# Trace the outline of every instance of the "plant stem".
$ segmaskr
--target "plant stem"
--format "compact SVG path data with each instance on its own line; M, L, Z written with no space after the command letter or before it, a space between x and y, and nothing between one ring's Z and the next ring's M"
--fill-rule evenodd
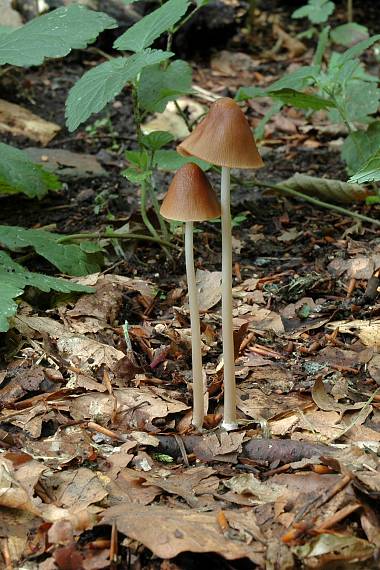
M281 185L266 183L264 183L255 179L253 182L254 185L264 188L272 189L273 190L286 193L299 200L302 200L325 209L331 210L352 218L362 221L380 226L380 221L361 214L356 212L353 212L340 206L322 201L318 199L286 187Z
M222 167L221 176L221 216L222 238L222 328L223 350L224 372L224 415L222 425L224 429L229 430L236 429L236 395L233 329L232 302L232 236L230 202L230 168L226 167Z
M202 363L201 348L200 320L199 313L198 292L197 292L195 271L194 266L193 241L193 222L189 221L185 223L185 249L186 269L188 290L189 306L191 326L192 358L193 398L193 412L192 423L198 430L202 429L204 417L204 389Z
M191 132L193 128L193 124L190 121L186 114L181 108L177 100L174 100L174 104L178 113L182 118L184 121L189 132L190 133Z
M130 240L147 241L157 243L170 248L174 248L178 247L171 243L160 238L142 234L128 233L119 233L115 231L107 231L105 232L87 232L75 234L67 235L64 236L57 241L58 244L74 241L85 239L113 239Z
M347 0L347 18L348 22L352 22L353 20L353 0Z
M165 241L170 239L169 234L165 220L162 217L160 213L160 208L155 191L154 185L150 185L150 195L152 204L159 222L160 228Z
M141 191L141 215L144 223L147 228L150 232L153 237L158 238L159 238L158 232L156 230L150 221L148 217L147 210L147 197L148 191L146 182L144 181L141 185L140 189Z

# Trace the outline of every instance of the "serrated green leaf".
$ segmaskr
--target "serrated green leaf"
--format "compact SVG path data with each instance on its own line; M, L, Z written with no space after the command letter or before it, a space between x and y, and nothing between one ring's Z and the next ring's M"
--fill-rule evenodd
M185 164L189 163L193 163L197 164L201 168L206 171L212 166L205 161L202 160L195 157L186 157L179 155L176 151L172 150L158 150L154 156L154 166L162 170L171 171L175 171Z
M350 22L345 24L338 26L331 31L331 38L334 42L334 43L348 47L358 43L360 41L368 39L369 35L368 30L365 26L360 25L354 22Z
M304 66L292 72L286 74L280 79L271 84L266 90L272 91L276 91L289 88L299 90L304 88L309 84L309 80L313 78L317 75L319 71L319 67L315 65L311 66Z
M87 72L78 80L70 91L66 104L66 120L69 131L75 130L79 125L85 121L94 113L101 111L107 103L117 96L130 81L134 80L144 67L156 64L169 58L173 55L171 52L166 52L159 50L146 50L127 58L123 57L117 58L101 64Z
M300 68L293 72L286 74L280 79L271 84L268 88L265 89L256 87L240 87L235 97L236 101L241 101L257 97L273 96L274 92L290 89L298 91L308 86L310 80L318 74L319 67L315 65L313 66L305 66Z
M192 70L190 66L187 62L180 60L171 62L165 70L157 66L146 68L142 71L138 86L138 96L141 107L146 110L152 112L163 112L168 102L175 99L180 96L185 95L191 92L192 80Z
M157 9L132 26L121 36L114 42L114 49L138 52L148 47L162 34L167 31L171 30L174 26L186 12L189 4L188 0L169 0Z
M380 145L379 149L372 155L370 157L363 167L350 178L348 182L352 183L363 184L380 181Z
M9 327L9 318L15 315L17 311L17 304L14 300L23 294L25 287L35 287L45 292L53 290L65 293L74 292L94 292L93 288L82 285L59 278L52 277L41 274L29 272L20 265L16 263L4 252L0 252L0 288L1 292L0 299L0 332L6 332Z
M235 96L235 101L240 102L247 100L252 99L259 97L266 97L267 95L266 89L255 87L246 86L248 87L240 87L237 92Z
M22 151L6 144L0 142L0 194L10 194L23 193L31 198L41 198L50 190L59 190L62 186L56 175L45 170L39 165L32 162L26 154Z
M72 49L85 48L89 43L95 40L99 33L106 29L118 27L116 21L105 13L92 11L81 5L73 4L67 7L61 7L49 13L35 18L23 26L15 29L0 36L0 65L7 64L23 67L42 64L45 58L54 58L66 56Z
M41 230L25 229L21 227L0 225L0 244L12 251L19 251L27 247L31 247L40 255L46 259L55 266L62 272L70 275L79 276L96 272L100 270L100 250L99 246L94 253L86 253L79 245L58 243L62 235L52 233Z
M376 34L378 35L373 36L358 43L354 46L347 50L342 54L339 55L339 61L340 65L341 65L360 56L361 54L375 43L380 40L380 34Z
M355 202L365 200L366 192L362 186L351 184L338 180L321 178L309 176L297 173L290 178L280 183L280 185L310 196L320 198L328 202L334 202L344 204L351 204Z
M151 150L156 151L165 146L174 140L173 136L170 132L166 131L154 131L148 134L147 134L142 137L141 141L144 147Z
M342 158L346 163L350 174L357 172L362 168L372 155L376 153L380 146L380 121L375 121L369 125L367 131L357 131L350 133L343 144L342 153Z
M133 167L129 167L121 172L122 176L123 176L132 183L135 184L141 184L145 181L148 180L151 175L151 173L147 171L142 172Z
M306 17L314 24L326 22L335 9L334 3L328 0L309 0L308 4L294 11L292 15L293 18L301 18Z
M277 91L269 91L268 94L272 97L281 100L284 104L293 106L297 108L317 110L335 107L334 101L315 95L301 92L294 89L284 89Z

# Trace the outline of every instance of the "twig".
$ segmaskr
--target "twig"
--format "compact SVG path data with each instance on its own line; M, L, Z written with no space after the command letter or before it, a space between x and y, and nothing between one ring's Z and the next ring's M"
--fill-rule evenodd
M282 185L277 185L268 183L264 183L255 179L253 183L259 187L271 189L277 191L286 193L292 196L297 199L301 200L306 201L316 206L326 209L334 211L349 217L380 226L380 221L355 212L349 210L337 205L328 203L294 190Z
M142 234L129 233L122 233L107 231L105 232L87 232L75 234L67 235L64 236L57 241L57 243L62 243L84 239L124 239L131 240L148 241L158 243L167 247L174 248L178 248L175 245L158 237L150 236Z
M362 506L360 503L352 503L354 504L349 504L343 508L339 510L333 515L327 518L319 525L313 529L314 532L319 533L325 533L329 529L333 527L338 523L358 509Z

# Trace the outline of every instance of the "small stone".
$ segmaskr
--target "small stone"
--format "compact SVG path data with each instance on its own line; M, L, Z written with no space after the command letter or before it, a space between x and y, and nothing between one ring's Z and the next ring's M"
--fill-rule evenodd
M89 200L94 198L95 194L95 191L91 189L85 189L81 191L80 191L77 197L77 202L81 203Z

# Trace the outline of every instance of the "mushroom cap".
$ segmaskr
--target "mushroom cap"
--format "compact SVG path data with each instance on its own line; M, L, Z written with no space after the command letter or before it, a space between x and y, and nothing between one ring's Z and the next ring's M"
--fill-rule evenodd
M257 148L254 137L246 118L238 104L233 99L225 97L217 100L211 107L205 118L177 148L178 152L185 156L195 156L216 165L244 169L256 169L263 166L263 162Z
M167 193L162 203L160 211L161 215L168 219L180 221L201 221L214 218L219 217L221 212L219 201L208 179L200 167L193 163L187 163L180 168L175 175L170 185Z

